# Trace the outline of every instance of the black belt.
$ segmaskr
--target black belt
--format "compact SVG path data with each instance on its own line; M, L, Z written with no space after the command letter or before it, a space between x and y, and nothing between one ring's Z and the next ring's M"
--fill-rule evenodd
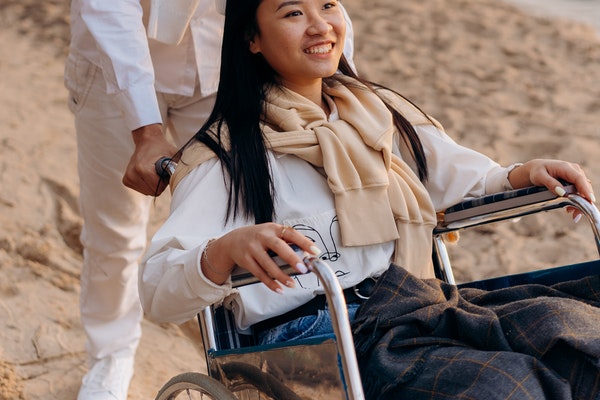
M317 315L319 310L324 310L327 305L326 295L322 294L315 297L305 304L286 313L257 323L253 325L254 333L259 333L299 318L312 315ZM368 278L354 286L343 290L346 304L361 303L370 297L374 289L377 280L373 278Z

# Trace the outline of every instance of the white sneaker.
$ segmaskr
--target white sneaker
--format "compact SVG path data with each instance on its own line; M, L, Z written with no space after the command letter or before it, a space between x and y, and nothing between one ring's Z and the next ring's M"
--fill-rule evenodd
M97 360L85 376L82 381L77 400L127 400L129 385L133 374L134 360L134 356L120 357L113 355Z

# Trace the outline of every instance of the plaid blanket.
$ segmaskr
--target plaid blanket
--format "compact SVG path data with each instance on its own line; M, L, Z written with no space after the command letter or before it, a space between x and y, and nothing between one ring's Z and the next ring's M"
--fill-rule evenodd
M550 286L525 285L491 291L475 289L461 289L437 280L420 280L399 267L393 265L379 280L374 295L362 305L353 324L355 343L366 395L368 399L534 399L572 399L591 400L600 398L600 275Z

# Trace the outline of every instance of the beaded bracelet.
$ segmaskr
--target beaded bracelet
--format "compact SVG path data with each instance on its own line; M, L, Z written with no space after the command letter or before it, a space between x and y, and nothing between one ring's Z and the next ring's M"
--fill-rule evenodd
M218 275L223 275L221 276L229 275L229 272L224 273L224 272L216 270L209 261L207 252L210 246L216 239L213 238L208 241L204 249L202 254L202 258L204 262L204 265L212 272Z

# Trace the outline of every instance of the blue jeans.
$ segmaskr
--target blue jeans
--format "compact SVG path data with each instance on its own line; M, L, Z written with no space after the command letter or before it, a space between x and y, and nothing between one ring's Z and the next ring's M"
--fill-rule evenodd
M260 345L265 345L301 339L326 337L333 334L333 330L330 313L327 307L323 310L319 310L317 315L310 315L293 320L260 333L258 340ZM347 307L350 322L352 322L360 305L359 303L349 303Z

